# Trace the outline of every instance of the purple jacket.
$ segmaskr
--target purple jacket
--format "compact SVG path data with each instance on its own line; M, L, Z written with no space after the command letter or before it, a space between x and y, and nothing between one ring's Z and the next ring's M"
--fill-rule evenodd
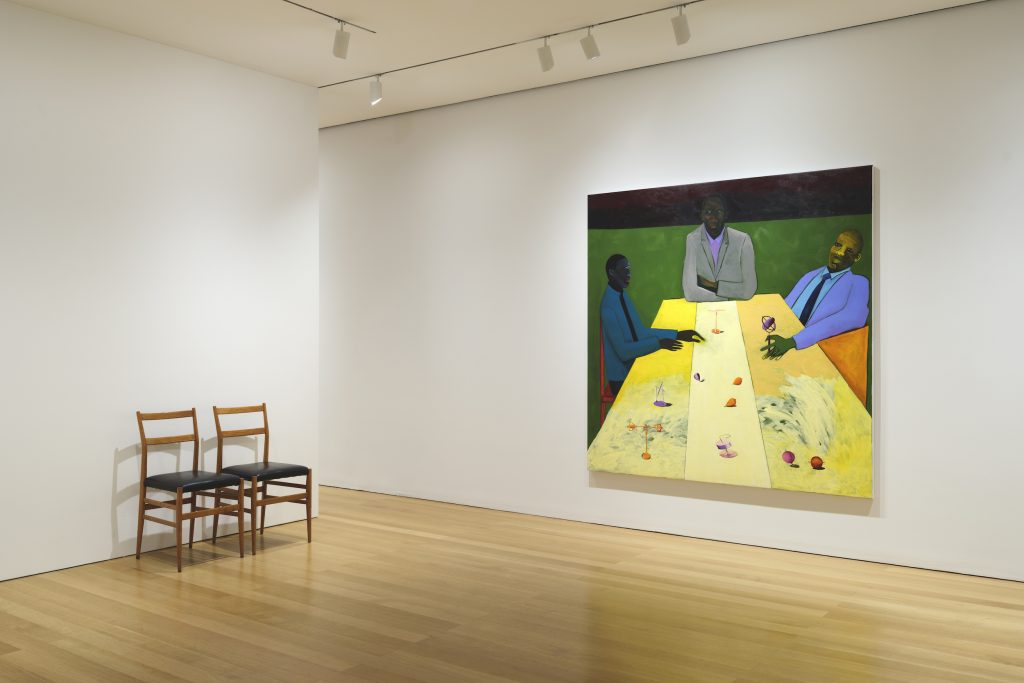
M802 349L815 344L824 339L864 326L869 316L868 305L870 286L866 277L849 272L837 279L827 293L819 302L804 329L793 337L797 349ZM806 273L798 282L785 300L792 310L800 295L815 276L821 273L823 269L819 268Z

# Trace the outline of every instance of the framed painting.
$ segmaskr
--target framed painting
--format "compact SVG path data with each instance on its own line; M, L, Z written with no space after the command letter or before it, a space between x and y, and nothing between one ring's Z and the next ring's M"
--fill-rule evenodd
M591 195L588 202L588 467L600 471L871 498L873 489L871 334L872 299L873 167L867 166Z

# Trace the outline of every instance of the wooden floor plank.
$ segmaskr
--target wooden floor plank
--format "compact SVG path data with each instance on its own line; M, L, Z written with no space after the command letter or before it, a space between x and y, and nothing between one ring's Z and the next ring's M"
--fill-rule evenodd
M273 527L256 541L261 552L238 559L231 536L183 552L184 572L177 574L173 549L0 583L0 681L336 681L342 683L441 683L706 681L712 683L911 681L1024 681L1024 584L650 533L433 502L322 487L313 544L306 544L304 522Z

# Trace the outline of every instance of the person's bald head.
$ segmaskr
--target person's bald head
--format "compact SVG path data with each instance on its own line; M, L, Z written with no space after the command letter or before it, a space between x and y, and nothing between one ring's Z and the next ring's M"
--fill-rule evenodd
M864 241L863 237L859 230L853 229L846 229L838 235L830 250L827 266L830 272L835 272L849 268L861 258Z

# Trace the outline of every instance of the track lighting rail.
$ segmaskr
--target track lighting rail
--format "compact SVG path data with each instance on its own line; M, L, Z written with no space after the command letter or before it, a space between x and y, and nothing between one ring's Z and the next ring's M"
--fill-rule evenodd
M282 0L282 1L294 6L314 13L341 23L354 27L372 34L376 34L377 32L371 29L359 25L345 19L340 18L320 11L293 1L294 0Z
M690 0L684 3L676 3L656 9L585 25L557 32L508 43L416 64L401 67L318 86L321 89L371 79L378 79L383 76L446 62L544 40L554 37L588 30L596 27L620 22L648 15L683 8L706 0ZM282 0L294 4L298 4L287 0ZM331 17L339 21L343 20Z

